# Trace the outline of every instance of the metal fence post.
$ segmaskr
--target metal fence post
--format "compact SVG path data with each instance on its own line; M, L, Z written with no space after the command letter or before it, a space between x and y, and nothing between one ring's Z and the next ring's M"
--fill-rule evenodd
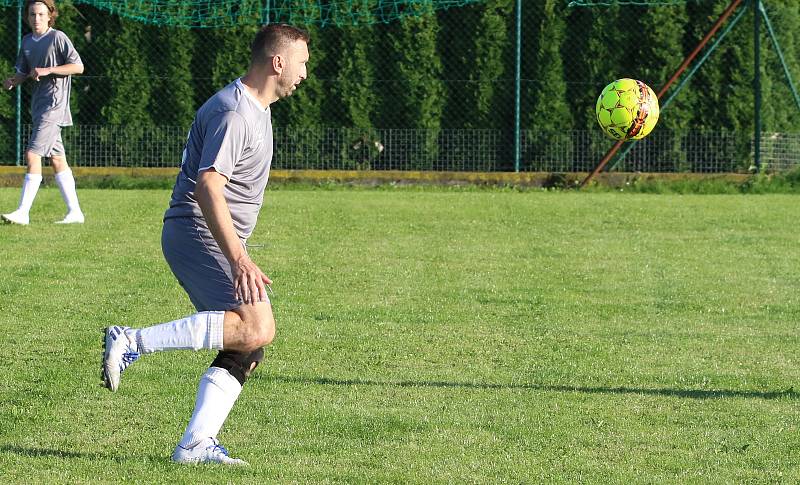
M22 141L21 136L22 114L22 83L16 87L16 143L15 164L19 167L22 163ZM22 38L22 28L23 8L24 0L20 0L18 6L17 33L17 51L21 50Z
M521 78L521 28L522 6L522 0L516 0L516 43L515 66L515 90L514 123L514 162L515 172L520 172L520 167L521 147L520 118Z
M760 14L761 0L752 0L751 3L754 20L754 79L753 83L754 95L754 162L756 173L761 172L761 158L760 154L761 136L761 112L762 96L760 66L761 62L760 41L760 32L761 16Z

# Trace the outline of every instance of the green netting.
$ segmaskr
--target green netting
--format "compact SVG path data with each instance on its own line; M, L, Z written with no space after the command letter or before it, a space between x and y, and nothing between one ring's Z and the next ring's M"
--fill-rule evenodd
M680 5L699 0L573 0L568 2L568 7L605 7L621 5L642 6L659 6Z
M148 24L197 28L210 28L282 22L298 25L348 25L386 23L399 18L426 14L435 10L478 3L484 0L73 0L72 3L89 5L125 18L137 20ZM0 0L0 6L16 6L25 0Z

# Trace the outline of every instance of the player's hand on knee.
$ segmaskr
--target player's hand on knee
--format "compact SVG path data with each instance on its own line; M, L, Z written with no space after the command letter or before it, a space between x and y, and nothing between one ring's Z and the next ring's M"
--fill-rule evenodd
M266 286L273 283L248 256L242 256L233 267L234 286L237 298L247 304L263 301L267 301L267 291Z

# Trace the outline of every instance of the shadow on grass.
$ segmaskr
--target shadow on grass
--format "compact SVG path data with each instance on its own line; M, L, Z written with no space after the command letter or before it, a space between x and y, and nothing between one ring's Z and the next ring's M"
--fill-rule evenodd
M106 459L112 457L99 453L93 453L69 451L64 450L41 448L30 448L8 445L0 445L0 453L11 453L24 456L38 458L42 457L55 458L64 458L73 459L77 458L100 459Z
M730 390L702 390L658 388L568 386L564 385L508 384L478 383L433 381L379 381L355 379L340 379L317 377L263 376L262 378L276 382L344 386L358 385L367 386L406 387L455 388L525 390L552 392L560 392L596 394L647 395L699 399L744 398L751 399L795 399L800 398L800 392L795 391L793 387L778 391Z
M81 452L66 450L33 447L29 448L11 445L0 445L0 453L8 453L31 458L52 458L75 459L110 460L120 462L127 460L120 455L92 452ZM167 459L163 456L150 455L145 457L150 461L157 462L163 462Z

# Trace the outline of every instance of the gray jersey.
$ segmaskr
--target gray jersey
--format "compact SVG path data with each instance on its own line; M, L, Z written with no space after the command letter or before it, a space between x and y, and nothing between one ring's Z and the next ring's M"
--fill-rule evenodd
M228 181L223 191L239 238L246 239L252 234L263 200L263 194L267 184L273 151L273 141L270 109L262 107L238 79L210 98L198 111L191 127L183 153L183 160L172 194L170 205L165 214L165 219L175 217L203 217L194 193L198 174L211 168L226 177Z
M54 67L67 64L82 64L80 56L67 36L62 32L54 29L50 29L37 40L31 33L24 36L16 64L16 72L28 75L35 67ZM55 123L61 126L72 126L72 120L69 102L71 87L71 76L48 75L33 83L33 87L31 99L31 111L33 124L37 124L42 121Z

